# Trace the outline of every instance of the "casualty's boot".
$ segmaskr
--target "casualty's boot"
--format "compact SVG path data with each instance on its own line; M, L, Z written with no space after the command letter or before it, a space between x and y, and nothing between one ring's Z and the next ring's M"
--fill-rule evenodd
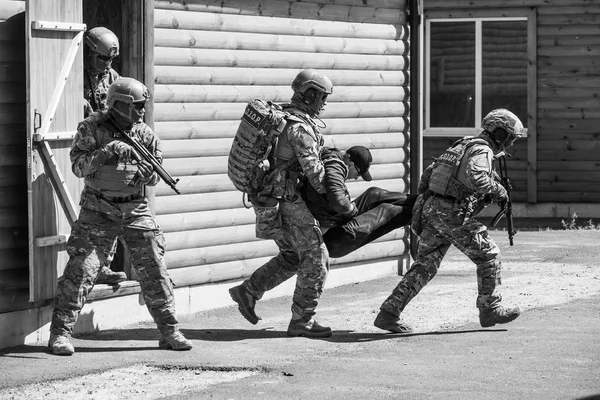
M246 288L242 285L238 285L229 289L229 292L232 299L238 304L238 308L241 314L252 324L256 325L261 318L256 315L255 310L256 300Z
M403 333L403 334L412 332L412 328L400 321L399 317L389 312L384 310L380 310L374 322L374 326L380 329L389 331L395 333Z
M332 336L332 331L330 327L324 327L317 323L314 319L310 319L310 320L306 322L302 320L291 320L287 332L287 336L297 337L299 336L315 338L321 338L328 337Z
M102 284L115 285L119 283L127 280L127 276L126 276L125 272L118 272L112 271L108 266L103 266L99 271L95 284Z
M63 335L51 334L48 344L48 347L54 355L72 355L75 351L73 346L70 342L67 336Z
M192 342L184 337L184 335L180 331L176 331L169 334L163 334L159 340L159 348L163 349L174 350L188 350L192 349Z
M519 307L510 308L506 308L499 306L491 309L479 309L479 315L480 323L482 327L491 327L497 324L503 324L508 323L516 319L520 315L521 311Z

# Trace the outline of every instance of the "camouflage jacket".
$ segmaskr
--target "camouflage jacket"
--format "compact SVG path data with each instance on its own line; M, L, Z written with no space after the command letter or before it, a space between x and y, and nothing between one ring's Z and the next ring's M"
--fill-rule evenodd
M137 173L138 167L130 161L122 162L116 156L112 156L107 152L106 145L115 140L120 140L116 129L107 118L107 112L96 113L80 122L70 150L70 158L73 172L77 177L84 178L86 186L111 196L123 196L140 193L144 185L155 185L160 179L155 172L149 181L142 184ZM152 130L142 122L133 126L130 135L134 137L154 155L162 163L162 153L160 141Z
M84 70L84 99L86 103L84 107L84 117L88 117L93 111L104 111L107 107L107 92L109 87L114 81L120 77L118 73L110 67L104 74L98 75L94 74L91 70L87 69Z

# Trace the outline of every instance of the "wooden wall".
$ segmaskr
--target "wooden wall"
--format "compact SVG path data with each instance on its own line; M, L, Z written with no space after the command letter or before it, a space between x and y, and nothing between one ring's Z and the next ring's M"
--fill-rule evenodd
M228 0L161 1L155 0L154 126L163 143L166 170L181 180L178 185L183 194L177 196L164 183L156 188L156 212L158 221L165 232L168 246L167 260L171 276L177 285L198 284L248 276L277 252L274 242L255 239L254 212L242 206L242 194L234 189L226 174L228 152L246 103L255 97L287 103L292 95L290 84L299 71L306 68L316 68L328 75L334 83L334 91L323 117L327 127L323 130L328 144L344 149L357 144L365 145L372 150L375 161L372 171L374 183L354 182L348 184L354 197L372 185L400 191L407 190L408 107L407 103L408 33L405 27L405 0L376 0L367 2L356 0L307 1L297 2L270 0L255 2ZM398 257L405 253L406 243L403 230L399 230L334 263L341 263Z
M468 0L428 0L424 2L426 17L434 18L506 16L532 6L535 10L537 22L536 38L537 79L536 83L537 119L535 140L527 144L522 141L515 146L514 156L507 164L516 186L515 201L525 201L527 188L527 166L531 165L537 189L537 201L541 203L595 203L600 201L600 95L600 4L587 0L483 0L476 2ZM424 138L424 164L428 166L431 156L436 156L454 139Z
M25 32L25 1L13 1L1 0L0 5L0 312L5 311L16 298L26 302L28 297L28 231L26 155L26 115Z

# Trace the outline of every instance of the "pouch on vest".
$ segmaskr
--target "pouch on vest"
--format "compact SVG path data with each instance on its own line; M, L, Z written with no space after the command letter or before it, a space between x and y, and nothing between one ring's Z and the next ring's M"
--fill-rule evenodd
M431 175L428 188L435 193L444 196L450 196L459 200L471 194L469 189L457 179L456 175L462 159L467 149L476 144L488 144L485 140L471 137L466 137L457 141L438 158L436 160L436 165Z
M252 204L256 217L256 237L262 239L282 239L283 235L281 217L279 210L279 201L274 198L269 198L264 201L259 202L255 200Z

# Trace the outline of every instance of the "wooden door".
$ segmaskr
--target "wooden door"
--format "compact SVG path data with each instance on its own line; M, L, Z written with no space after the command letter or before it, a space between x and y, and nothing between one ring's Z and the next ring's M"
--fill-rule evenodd
M82 56L83 36L86 26L82 22L82 0L26 0L27 60L27 126L28 138L27 151L29 235L30 302L54 297L57 277L61 275L67 260L65 244L70 232L70 226L77 217L77 205L83 182L72 173L69 158L69 150L78 123L83 117L83 61Z

